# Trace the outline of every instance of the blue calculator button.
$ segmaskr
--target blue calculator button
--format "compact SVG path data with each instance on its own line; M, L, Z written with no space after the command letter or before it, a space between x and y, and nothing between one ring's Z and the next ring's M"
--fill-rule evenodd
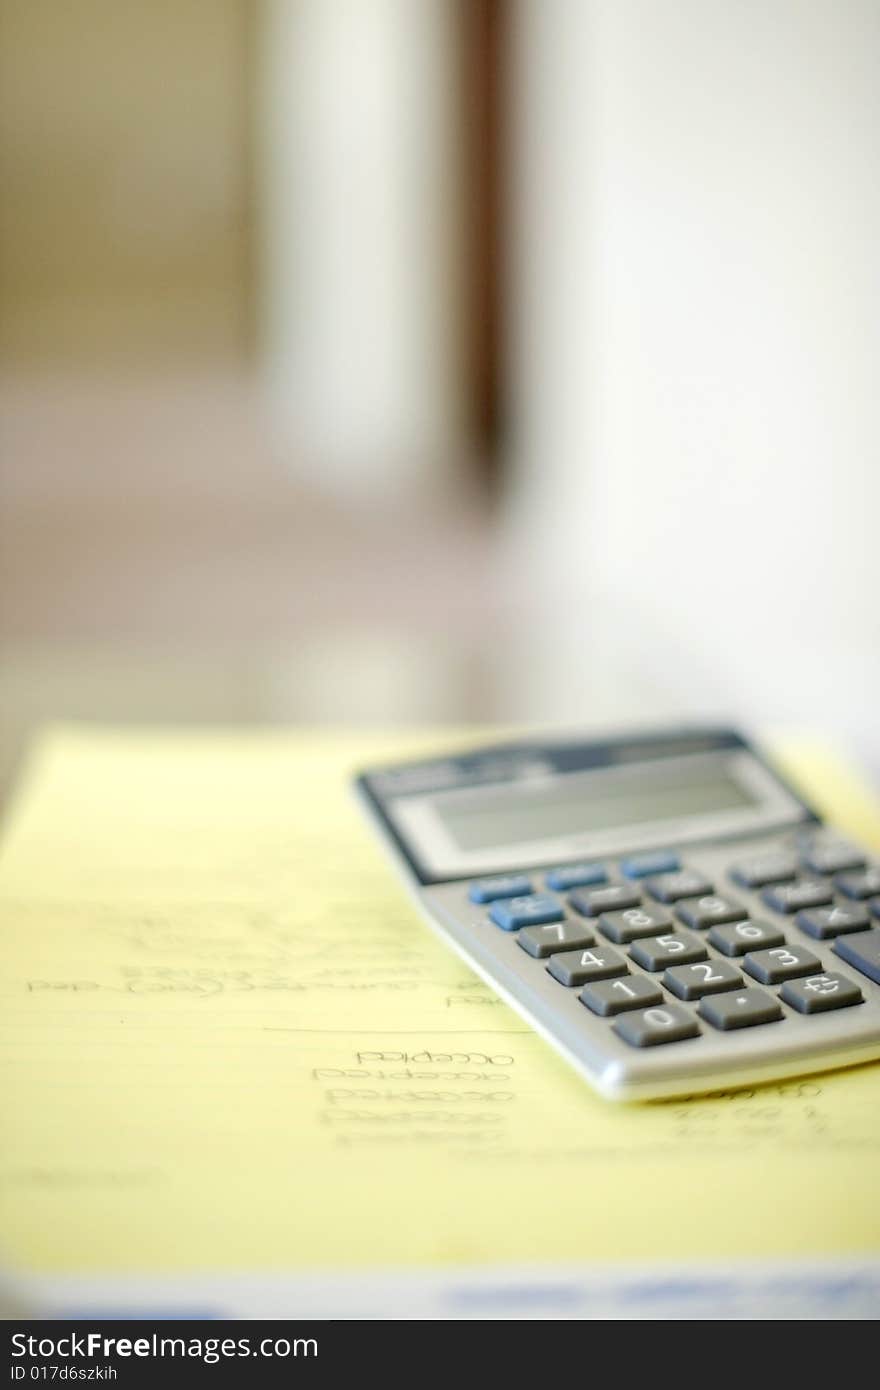
M492 921L505 931L514 931L527 926L548 924L564 920L564 912L557 899L549 894L536 894L497 902L492 907L489 914Z
M547 887L556 891L563 892L579 887L604 884L608 876L604 865L597 863L578 863L555 868L546 874Z
M660 851L626 859L621 862L621 870L624 876L631 879L680 870L681 866L678 855L670 851Z
M532 893L534 887L528 877L509 875L485 879L472 883L469 892L469 898L474 903L483 904L502 899L521 897Z

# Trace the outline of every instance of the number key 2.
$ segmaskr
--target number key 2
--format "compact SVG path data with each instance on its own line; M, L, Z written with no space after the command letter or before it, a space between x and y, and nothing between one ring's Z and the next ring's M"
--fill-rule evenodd
M673 993L683 1000L701 999L706 995L735 989L743 984L743 978L739 971L727 961L713 961L671 967L665 971L662 982Z

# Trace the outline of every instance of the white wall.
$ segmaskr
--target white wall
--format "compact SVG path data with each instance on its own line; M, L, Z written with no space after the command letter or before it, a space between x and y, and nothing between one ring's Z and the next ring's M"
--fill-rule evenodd
M462 449L464 403L460 338L460 180L455 8L445 0L262 0L259 154L263 346L276 424L292 469L314 482L358 501L442 492L450 487Z
M514 56L514 343L511 372L517 486L509 520L511 568L545 635L547 660L534 651L520 715L586 715L596 665L616 672L622 708L636 691L645 713L725 711L760 724L811 724L851 738L880 766L880 411L878 407L880 191L880 5L861 0L518 0ZM567 679L554 678L552 651L561 652Z

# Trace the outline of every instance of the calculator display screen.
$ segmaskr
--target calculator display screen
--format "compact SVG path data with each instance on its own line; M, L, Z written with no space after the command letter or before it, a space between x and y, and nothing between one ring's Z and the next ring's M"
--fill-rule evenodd
M633 776L631 768L625 772L576 774L557 778L542 785L525 782L464 796L460 794L437 801L437 812L452 842L461 850L469 851L596 830L604 830L755 805L755 798L720 765L688 766L681 760L668 766L640 769L641 776Z
M737 734L722 730L715 733L654 734L602 741L540 740L485 748L367 773L366 788L379 813L422 884L629 853L642 849L668 848L710 838L757 833L812 818L813 814Z

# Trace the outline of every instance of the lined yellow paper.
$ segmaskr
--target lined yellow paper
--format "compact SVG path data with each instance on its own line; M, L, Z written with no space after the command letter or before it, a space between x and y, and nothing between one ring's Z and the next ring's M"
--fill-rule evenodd
M543 1262L875 1252L880 1248L880 1207L873 1196L880 1153L880 1067L872 1066L709 1099L623 1107L603 1102L421 924L348 790L352 768L441 746L450 739L277 733L185 734L58 730L36 749L0 858L2 1156L0 1160L0 1259L5 1267L47 1272L150 1272ZM880 846L879 808L824 749L801 747L785 754L803 786L849 831Z

